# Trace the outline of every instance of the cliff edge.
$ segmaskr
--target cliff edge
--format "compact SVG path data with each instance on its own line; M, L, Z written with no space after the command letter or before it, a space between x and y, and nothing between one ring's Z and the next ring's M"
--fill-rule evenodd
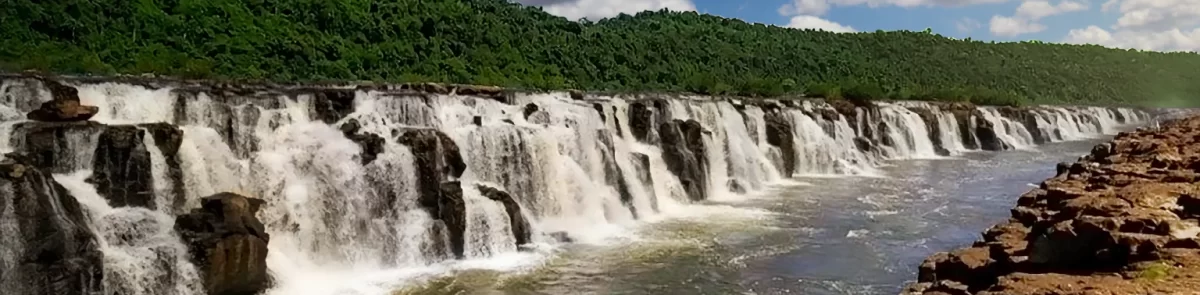
M968 248L934 254L921 263L917 282L904 290L903 294L1187 294L1200 294L1200 189L1200 115L1163 123L1161 127L1121 133L1110 142L1098 145L1078 162L1059 164L1057 175L1020 197L1010 219L985 231L982 239Z

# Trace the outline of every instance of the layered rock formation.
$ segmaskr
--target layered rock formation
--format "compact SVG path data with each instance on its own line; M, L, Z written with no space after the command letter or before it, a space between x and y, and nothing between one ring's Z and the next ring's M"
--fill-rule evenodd
M1020 197L1010 219L985 231L982 239L971 247L931 256L921 266L917 284L909 287L907 294L1191 294L1200 288L1200 184L1200 116L1163 124L1162 129L1147 129L1120 134L1111 142L1099 145L1077 162L1059 165L1058 174Z
M268 250L269 237L263 224L256 215L265 201L230 193L221 193L201 199L201 207L179 216L176 221L175 227L189 248L194 263L200 271L205 291L210 295L253 295L265 290L269 283L270 278L267 272L266 258Z
M90 230L86 214L76 200L48 174L31 164L27 157L9 154L0 164L0 229L3 233L0 243L0 288L4 294L23 295L57 294L72 295L104 295L103 282L103 257L98 245L96 235Z

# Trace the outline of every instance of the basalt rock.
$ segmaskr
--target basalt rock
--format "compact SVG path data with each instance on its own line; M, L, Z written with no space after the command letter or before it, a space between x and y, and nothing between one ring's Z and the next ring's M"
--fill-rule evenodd
M342 119L354 111L354 101L356 94L355 89L314 89L313 94L310 112L312 117L328 124L332 124Z
M966 287L967 294L1087 294L1086 290L1104 290L1111 294L1186 294L1200 287L1195 278L1200 277L1200 219L1195 196L1200 189L1196 186L1197 170L1190 168L1200 162L1200 116L1163 125L1161 129L1122 133L1109 143L1097 145L1089 155L1072 164L1059 164L1056 175L1019 198L1012 219L991 228L971 248L932 255L921 267L918 284L911 286L909 294L939 294L964 288L935 288L948 282ZM1147 271L1153 271L1162 279L1144 279ZM1169 265L1169 270L1151 270L1156 265Z
M974 133L975 137L979 144L979 149L994 151L1001 151L1013 148L1004 142L995 131L995 127L992 122L987 120L981 115L975 115L974 118L976 126Z
M465 230L465 205L460 184L454 180L461 176L467 167L457 145L445 133L432 129L412 129L406 131L397 139L398 143L408 146L413 154L417 177L418 202L434 219L444 223L448 230L453 255L460 258L464 256L464 245L463 234ZM386 200L389 205L396 200Z
M340 129L345 137L356 143L361 149L360 160L362 165L366 165L374 161L380 153L384 152L384 147L386 142L384 138L379 135L373 133L360 131L361 127L358 121L354 119L350 119L341 126Z
M46 79L42 79L43 83L49 90L52 96L52 100L42 103L39 108L26 114L27 119L35 121L52 122L63 122L86 121L97 114L99 112L99 108L95 106L82 105L76 88L65 85L57 81Z
M780 149L780 154L783 163L777 167L781 175L788 176L794 174L795 164L795 148L793 128L790 122L778 108L766 109L765 118L766 138L767 143Z
M654 182L651 175L650 168L650 159L648 155L639 153L632 153L633 163L633 169L638 179L643 185L645 187L654 187ZM652 189L647 192L650 201L651 209L657 212L659 210L658 205L658 200L655 191Z
M5 224L4 238L0 238L0 273L0 287L4 294L23 295L57 294L74 295L105 295L102 284L103 278L103 255L98 246L97 238L89 229L87 216L73 196L62 186L55 182L51 175L40 170L28 162L28 157L14 155L0 162L0 218Z
M29 122L16 125L13 130L14 148L29 156L31 165L52 173L69 173L81 169L93 170L88 181L96 186L98 193L106 198L113 207L132 206L156 209L160 206L166 206L174 210L182 209L183 198L182 175L178 153L182 138L182 131L176 127L163 123L131 125L108 125L92 122ZM177 198L169 204L157 204L151 157L152 149L157 149L166 161L166 179L172 183L163 184ZM154 146L147 146L147 139L154 141Z
M266 259L268 250L269 235L265 231L265 227L255 215L265 201L231 193L221 193L201 199L201 208L194 209L189 213L177 217L175 226L181 237L188 246L192 262L197 266L203 280L205 292L211 295L250 295L257 294L268 287L271 279L267 271Z
M663 157L669 171L677 176L691 200L698 201L707 199L707 177L708 165L706 156L706 148L704 144L704 130L701 124L694 120L673 120L659 125L659 132L662 141Z
M600 154L605 173L605 183L615 189L621 201L631 212L636 218L639 214L632 202L632 195L631 188L623 176L615 158L615 138L608 129L601 129L597 131L598 139L602 149Z
M655 124L655 118L654 111L648 106L646 101L638 101L630 103L628 111L628 116L630 120L629 125L634 138L640 141L648 143L654 143L656 138L652 129Z
M934 147L936 153L943 156L950 156L950 151L943 146L942 139L941 127L938 123L938 118L930 109L924 108L908 108L916 114L925 122L926 130Z
M523 215L519 203L508 193L499 189L482 185L477 185L477 188L483 196L487 198L502 204L510 219L510 226L512 233L515 238L517 246L521 246L532 242L530 224Z

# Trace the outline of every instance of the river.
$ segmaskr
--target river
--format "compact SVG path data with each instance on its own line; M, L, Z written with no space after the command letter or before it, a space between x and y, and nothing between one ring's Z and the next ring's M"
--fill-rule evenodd
M1045 178L1053 176L1056 163L1075 159L1099 141L1093 140L1051 144L1024 151L969 153L952 159L895 161L882 169L886 177L803 177L740 201L704 204L690 209L695 215L648 222L608 245L571 245L534 266L511 271L462 270L398 292L402 294L855 294L895 294L916 275L916 268L926 255L972 243L983 229L1006 218L1017 197Z

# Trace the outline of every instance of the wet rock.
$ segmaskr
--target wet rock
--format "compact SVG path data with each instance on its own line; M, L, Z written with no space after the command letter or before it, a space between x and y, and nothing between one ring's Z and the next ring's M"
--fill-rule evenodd
M973 150L980 148L979 142L974 129L969 127L973 117L972 112L974 109L973 107L969 110L952 111L959 127L960 136L964 148Z
M764 119L766 131L766 139L767 143L780 149L780 154L783 163L777 168L782 176L786 177L792 175L796 169L795 158L795 146L793 128L790 122L779 109L765 109Z
M452 179L460 177L467 167L457 146L447 135L435 129L413 129L405 131L396 141L409 147L414 157L414 164L417 176L418 204L428 211L432 218L443 223L448 230L447 235L451 243L450 247L453 255L459 258L464 257L464 245L463 234L465 230L465 205L460 184ZM389 205L397 200L384 200Z
M105 125L93 122L25 122L13 127L13 149L26 153L33 165L51 173L69 173L82 169L93 170L88 181L96 186L98 193L106 198L113 207L132 206L156 209L161 205L175 210L182 209L182 175L178 154L182 138L182 131L171 125L163 123L134 125ZM164 157L168 183L161 184L175 194L176 200L169 204L156 204L154 179L150 152L156 148ZM152 139L155 146L146 146L147 139Z
M535 104L533 103L529 103L524 106L523 111L523 116L528 120L529 116L534 113L539 111L539 107Z
M648 143L654 143L652 126L655 126L654 114L653 110L642 101L632 102L629 106L628 115L630 120L629 125L634 138L640 141Z
M698 201L707 199L707 159L705 155L706 149L704 145L704 129L700 123L694 120L683 121L678 119L661 124L658 131L661 137L664 160L669 171L677 176L691 200Z
M746 186L736 179L731 179L725 183L727 187L731 192L738 194L744 194L748 192Z
M593 108L597 111L597 113L600 117L602 122L607 122L607 117L604 111L604 107L603 104L599 103L594 103L592 104Z
M436 222L441 222L447 230L446 236L450 243L449 247L454 257L460 259L465 258L465 247L466 215L466 208L463 190L459 181L448 181L440 185L435 207L425 207L429 212Z
M88 219L81 206L66 189L54 181L50 174L44 172L27 162L28 158L17 156L0 161L0 223L6 224L4 238L0 238L0 287L5 294L24 295L58 294L73 295L103 295L103 255L98 246L96 238L89 228Z
M616 161L615 148L615 138L608 129L601 129L596 130L599 142L601 146L601 161L604 165L605 179L605 183L615 189L623 205L629 209L635 218L639 213L636 208L632 203L632 194L630 186L626 181Z
M361 148L360 159L362 165L366 165L377 159L378 155L384 152L384 147L386 143L385 139L379 135L372 133L361 131L361 126L356 119L351 119L341 125L340 129L346 138L356 143Z
M33 121L52 122L63 122L86 121L98 113L99 108L95 106L82 105L76 88L68 86L54 80L44 79L43 82L45 86L50 92L52 96L52 100L42 103L39 108L32 111L26 114L26 118Z
M572 89L567 91L570 97L574 100L582 100L586 97L584 92L579 90Z
M925 124L927 130L926 130L934 147L936 153L942 156L950 156L950 151L943 146L942 141L941 127L936 116L931 109L914 107L909 109L918 115Z
M519 204L509 193L499 189L482 185L477 185L477 188L483 196L487 198L502 204L510 219L510 228L518 246L529 244L532 240L530 223L526 220Z
M639 181L644 185L642 187L653 188L655 184L651 176L650 167L650 159L648 155L637 153L632 153L633 163L633 168ZM653 189L646 192L650 201L651 209L657 212L659 212L657 195Z
M999 136L995 131L995 127L990 121L986 120L981 116L975 116L976 127L974 133L979 144L979 149L994 151L1001 151L1011 149L1011 147L1001 140Z
M857 149L863 152L871 153L875 151L875 146L874 142L867 138L863 137L855 137L853 140Z
M203 280L205 291L211 295L254 295L269 287L270 277L267 271L266 259L268 250L269 235L265 231L265 227L255 215L265 201L232 193L220 193L201 199L201 208L194 209L189 213L177 217L175 226L182 239L188 246L192 261L197 266Z
M483 121L481 116L473 116L472 121L473 124L477 126L482 126L482 121Z
M314 89L312 92L312 98L310 114L315 119L320 120L328 124L334 124L354 111L354 101L356 94L355 89Z

